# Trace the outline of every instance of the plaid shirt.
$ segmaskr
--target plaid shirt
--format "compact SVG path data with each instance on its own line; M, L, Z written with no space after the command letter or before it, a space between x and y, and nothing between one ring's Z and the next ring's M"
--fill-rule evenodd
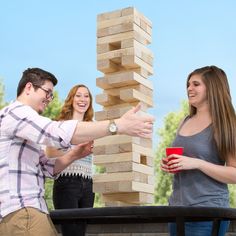
M44 187L45 177L53 177L53 172L55 161L55 159L48 159L45 155L41 147L43 145L60 147L61 148L66 148L70 146L70 141L74 132L77 122L77 120L60 122L56 122L41 116L29 106L23 104L18 101L16 101L11 104L0 111L0 220L8 214L24 207L33 207L38 209L43 212L48 213L47 207L44 197Z

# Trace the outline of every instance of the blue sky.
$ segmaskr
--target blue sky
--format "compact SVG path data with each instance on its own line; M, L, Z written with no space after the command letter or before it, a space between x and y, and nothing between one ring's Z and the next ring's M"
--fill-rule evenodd
M148 111L156 117L155 130L163 125L163 117L172 111L177 111L180 107L180 102L186 98L185 82L188 74L194 69L207 65L215 65L221 67L228 75L234 107L236 103L236 36L235 17L236 1L232 0L135 0L112 0L91 0L85 1L71 0L67 1L49 0L23 0L19 1L9 0L0 0L0 77L5 85L5 100L9 101L15 98L17 85L23 71L30 67L39 67L54 73L59 80L59 82L55 89L59 92L59 96L64 99L71 87L76 84L83 83L89 86L94 96L103 91L96 87L96 78L103 75L96 69L96 18L98 14L133 6L152 21L153 27L152 43L148 47L154 52L154 75L150 78L154 85L154 97L155 107ZM95 111L101 110L101 106L95 105ZM157 142L156 130L153 142Z

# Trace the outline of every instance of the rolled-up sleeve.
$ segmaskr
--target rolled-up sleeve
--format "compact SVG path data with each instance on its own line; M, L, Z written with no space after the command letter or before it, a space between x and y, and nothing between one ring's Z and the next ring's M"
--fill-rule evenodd
M51 178L56 178L56 176L54 174L54 168L56 160L56 158L47 158L45 155L44 151L42 151L40 156L39 159L39 163L41 167L41 171L43 172L44 176Z
M34 143L49 146L53 146L61 148L66 148L70 146L70 142L75 130L78 120L57 121L53 121L49 119L38 114L38 113L28 106L24 106L24 111L22 114L22 107L16 107L8 113L8 118L6 122L4 122L4 130L1 132L6 132L7 136L14 136L23 139L28 140Z

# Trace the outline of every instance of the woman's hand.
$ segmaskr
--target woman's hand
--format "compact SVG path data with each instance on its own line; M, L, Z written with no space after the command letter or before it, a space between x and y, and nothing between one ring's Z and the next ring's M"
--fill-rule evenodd
M93 150L93 141L88 142L83 143L73 146L73 148L68 152L71 152L71 155L75 157L75 160L80 159L89 155L92 154Z
M204 161L196 158L193 158L186 156L176 154L172 154L172 155L167 156L169 157L162 158L161 163L161 169L166 172L173 173L179 172L179 171L183 170L198 169L201 161L202 162Z
M93 141L89 141L91 142L87 142L76 145L62 156L56 158L56 160L54 168L54 174L58 174L74 161L82 158L92 153L93 145Z

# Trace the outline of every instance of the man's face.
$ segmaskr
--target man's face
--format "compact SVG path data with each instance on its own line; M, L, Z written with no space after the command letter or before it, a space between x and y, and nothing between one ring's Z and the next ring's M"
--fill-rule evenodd
M35 110L40 114L43 113L43 112L48 104L52 101L53 97L53 83L49 81L45 81L45 83L44 84L40 86L36 86L32 84L32 87L30 97L31 101L30 102L31 107Z

